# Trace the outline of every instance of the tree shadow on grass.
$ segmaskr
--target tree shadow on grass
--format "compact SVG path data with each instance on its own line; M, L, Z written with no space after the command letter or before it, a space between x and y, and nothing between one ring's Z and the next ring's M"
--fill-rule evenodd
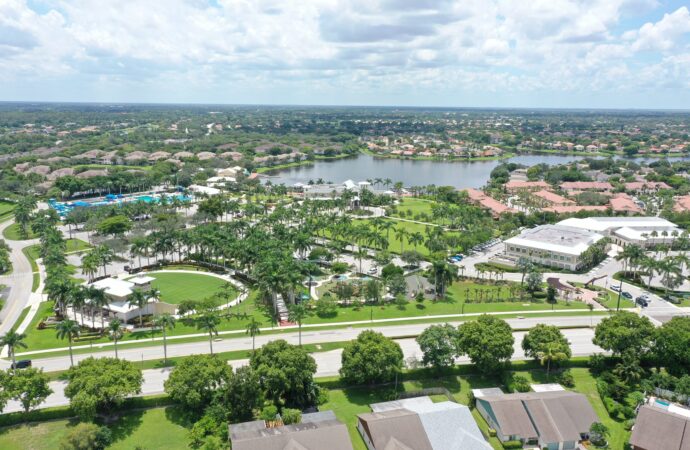
M169 406L165 408L165 415L167 420L173 423L186 428L191 428L195 421L195 417L190 413L186 411L182 408L178 406Z
M137 411L133 411L121 414L111 423L107 424L111 431L113 442L116 442L124 439L128 437L140 427L143 421L144 410L139 410Z

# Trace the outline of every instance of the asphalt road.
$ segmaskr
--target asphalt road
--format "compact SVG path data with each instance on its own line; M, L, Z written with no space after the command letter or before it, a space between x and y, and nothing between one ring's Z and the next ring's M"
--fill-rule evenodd
M603 351L592 343L594 331L588 328L562 330L564 334L570 342L573 356L584 356ZM336 375L340 367L342 349L324 352L314 353L313 356L317 364L317 377ZM172 368L160 369L143 370L144 378L141 395L152 395L162 393L164 389L164 382L168 377ZM409 367L416 366L421 359L422 353L413 337L397 340L403 351L405 363ZM55 381L50 383L54 392L39 408L67 405L69 401L64 395L65 381ZM520 345L525 332L515 332L515 352L512 360L526 359ZM3 412L21 411L21 406L16 401L9 401ZM248 360L244 359L229 362L234 367L239 367L247 364ZM470 363L466 357L456 359L459 364ZM326 342L321 339L313 342ZM249 349L252 344L249 340ZM355 330L357 333L362 330Z
M0 313L0 336L3 335L12 328L26 306L29 300L32 289L33 276L31 266L28 260L22 251L23 248L38 242L38 240L15 241L6 239L5 242L10 248L10 259L12 263L12 272L8 275L0 276L0 284L6 285L10 288L8 296L5 300L5 304ZM5 229L14 223L13 219L0 223L0 237Z
M505 320L515 329L524 329L533 327L539 323L546 323L560 327L585 326L596 325L604 316L548 316ZM303 328L302 337L302 343L309 344L349 341L354 339L366 328L357 328L350 327L334 330L323 330ZM137 348L129 348L125 345L118 345L118 357L132 361L163 359L163 349L162 342L158 341L156 345ZM375 326L371 328L389 337L402 337L419 335L423 330L430 326L427 322L418 324ZM194 354L209 353L209 340L187 343L174 344L174 340L168 340L168 357L176 357ZM248 350L252 348L252 341L250 337L244 336L214 340L213 345L214 352L223 352L243 350ZM47 372L59 371L68 369L70 364L69 355L47 358L37 358L33 355L33 366L42 368ZM278 339L283 339L295 345L299 342L298 331L289 333L262 335L256 336L256 344L257 348L270 341ZM114 350L109 350L82 354L74 355L75 363L90 356L99 357L114 357ZM0 368L9 367L9 361L0 361ZM18 354L18 359L32 358L32 356ZM452 324L459 325L460 321L448 321Z

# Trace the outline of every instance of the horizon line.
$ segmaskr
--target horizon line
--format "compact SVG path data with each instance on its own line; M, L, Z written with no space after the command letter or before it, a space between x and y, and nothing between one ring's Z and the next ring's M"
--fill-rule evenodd
M215 103L193 102L146 102L126 101L122 102L112 101L59 101L37 100L0 100L0 105L23 104L50 105L106 105L123 106L127 105L142 106L187 106L208 107L212 106L227 107L267 107L304 108L366 108L373 109L377 108L388 109L425 109L448 110L520 110L543 111L617 111L640 112L663 112L690 113L690 108L656 108L634 107L548 107L526 106L445 106L423 105L399 105L331 104L268 103Z

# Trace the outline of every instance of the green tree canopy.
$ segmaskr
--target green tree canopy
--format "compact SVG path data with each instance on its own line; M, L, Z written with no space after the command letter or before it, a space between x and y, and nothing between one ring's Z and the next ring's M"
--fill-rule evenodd
M358 335L357 339L347 343L343 350L340 374L345 382L356 384L370 384L387 382L393 380L395 376L402 368L403 354L399 344L377 332L370 330L365 330Z
M668 372L676 376L680 376L690 373L690 317L676 316L655 330L653 352L660 365L666 368Z
M193 355L183 359L172 371L169 378L164 383L165 392L169 394L172 400L182 405L185 409L197 412L201 412L213 400L216 390L227 384L232 375L232 369L227 362L216 355Z
M423 355L422 361L424 365L430 366L438 370L444 368L453 366L455 361L456 351L457 329L448 323L441 325L433 325L427 328L418 336L416 340L419 345Z
M224 405L229 409L229 417L231 422L241 422L253 419L253 411L262 404L263 393L261 391L259 376L256 371L249 366L244 366L237 369L231 377L228 382L221 390L219 397Z
M318 392L313 380L317 368L314 359L301 347L292 345L283 340L276 340L266 344L255 352L250 358L250 366L254 369L261 380L265 395L277 404L283 403L289 407L307 407L315 404Z
M97 358L89 357L67 371L68 384L65 389L65 394L70 400L70 405L77 415L84 419L92 419L98 412L108 413L115 407L121 404L128 396L140 393L143 380L141 370L135 367L131 362L114 358Z
M492 375L500 371L508 360L512 357L514 340L510 326L504 320L488 315L482 315L475 321L466 322L459 326L457 344L458 354L467 355L481 373L488 375Z
M535 359L540 359L540 354L544 353L549 347L552 351L556 351L567 354L568 359L572 354L568 341L559 328L552 325L538 324L525 335L522 342L522 346L526 356Z
M49 378L44 374L42 369L32 368L28 368L13 373L12 375L5 378L7 382L4 385L5 389L13 399L19 402L27 413L32 409L44 402L47 397L53 392L49 385Z
M611 351L614 355L619 355L628 350L641 354L649 349L654 333L654 327L647 317L641 316L631 312L625 311L620 311L604 319L596 326L593 343L597 345L603 349Z

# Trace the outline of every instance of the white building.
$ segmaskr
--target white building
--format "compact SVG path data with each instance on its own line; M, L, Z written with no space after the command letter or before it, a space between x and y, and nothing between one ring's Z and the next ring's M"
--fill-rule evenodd
M155 278L147 276L141 275L128 280L124 280L116 278L105 278L87 285L104 291L109 300L109 304L103 308L108 312L107 317L117 317L126 323L127 322L139 316L140 308L128 303L130 296L134 290L148 291L151 287L151 283ZM147 304L142 310L142 315L149 315L165 313L174 314L176 309L174 305L159 302L154 298L149 298Z
M589 231L610 237L613 243L622 246L629 244L635 244L643 247L647 247L659 244L669 244L683 232L674 223L659 217L590 217L588 218L571 218L560 221L558 225Z
M523 231L520 235L506 240L504 253L506 258L516 261L520 259L525 259L537 264L571 270L578 270L582 267L581 256L590 246L604 238L601 234L584 229L556 224L558 225L544 225Z

